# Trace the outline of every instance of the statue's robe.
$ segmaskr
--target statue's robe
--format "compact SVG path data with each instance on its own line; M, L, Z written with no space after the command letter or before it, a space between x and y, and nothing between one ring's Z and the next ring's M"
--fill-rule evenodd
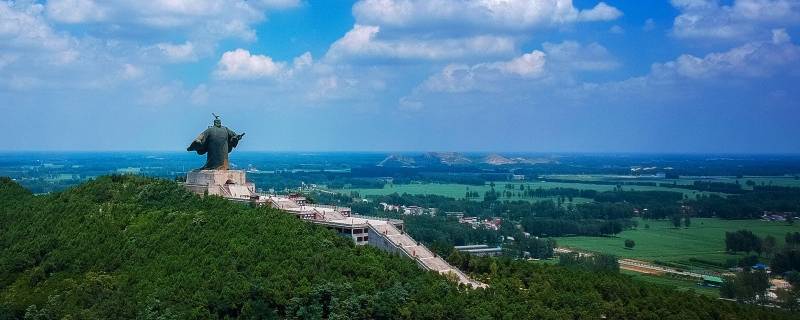
M195 139L187 149L187 151L195 151L200 155L207 154L207 161L205 165L197 170L229 170L229 162L228 153L232 151L238 144L240 137L235 132L223 126L218 127L214 126L210 126Z

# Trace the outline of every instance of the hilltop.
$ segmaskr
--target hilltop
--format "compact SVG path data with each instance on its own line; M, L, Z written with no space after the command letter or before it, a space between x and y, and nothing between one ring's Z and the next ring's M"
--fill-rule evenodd
M297 318L376 319L415 318L439 319L538 318L723 318L776 319L786 315L633 281L625 275L599 273L506 259L455 257L455 264L492 285L489 289L468 290L436 274L424 272L412 262L368 247L359 247L332 232L272 209L248 207L211 196L202 198L189 193L175 182L134 176L103 177L55 194L35 196L8 178L0 179L0 319L105 318Z

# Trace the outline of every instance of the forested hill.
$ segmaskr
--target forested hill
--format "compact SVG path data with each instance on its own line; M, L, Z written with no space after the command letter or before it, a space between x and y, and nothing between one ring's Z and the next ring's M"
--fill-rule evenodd
M185 191L175 182L130 176L110 176L91 181L60 193L35 197L8 178L0 178L0 319L29 319L180 318L316 318L348 319L371 318L483 319L498 318L627 318L656 319L789 318L788 314L730 303L637 282L618 274L602 274L513 260L471 259L463 267L491 285L489 290L466 290L435 274L423 272L413 262L366 247L358 247L329 231L271 209L251 208L215 197L200 198Z

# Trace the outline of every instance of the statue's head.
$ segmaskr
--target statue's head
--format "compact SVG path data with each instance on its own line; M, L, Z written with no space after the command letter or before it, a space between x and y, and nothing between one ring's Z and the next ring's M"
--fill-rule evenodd
M214 119L213 123L215 127L220 127L221 125L221 121L218 115L217 115L213 113L211 114L215 117L215 121Z

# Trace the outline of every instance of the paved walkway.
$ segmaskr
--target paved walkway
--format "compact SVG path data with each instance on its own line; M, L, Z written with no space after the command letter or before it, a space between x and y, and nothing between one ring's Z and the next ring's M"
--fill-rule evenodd
M484 288L488 285L471 279L460 270L451 265L443 259L433 253L423 245L416 242L413 238L402 232L392 225L384 221L376 220L367 220L370 228L393 244L404 252L404 254L418 262L424 269L436 271L441 274L449 274L455 276L460 283L476 288Z

